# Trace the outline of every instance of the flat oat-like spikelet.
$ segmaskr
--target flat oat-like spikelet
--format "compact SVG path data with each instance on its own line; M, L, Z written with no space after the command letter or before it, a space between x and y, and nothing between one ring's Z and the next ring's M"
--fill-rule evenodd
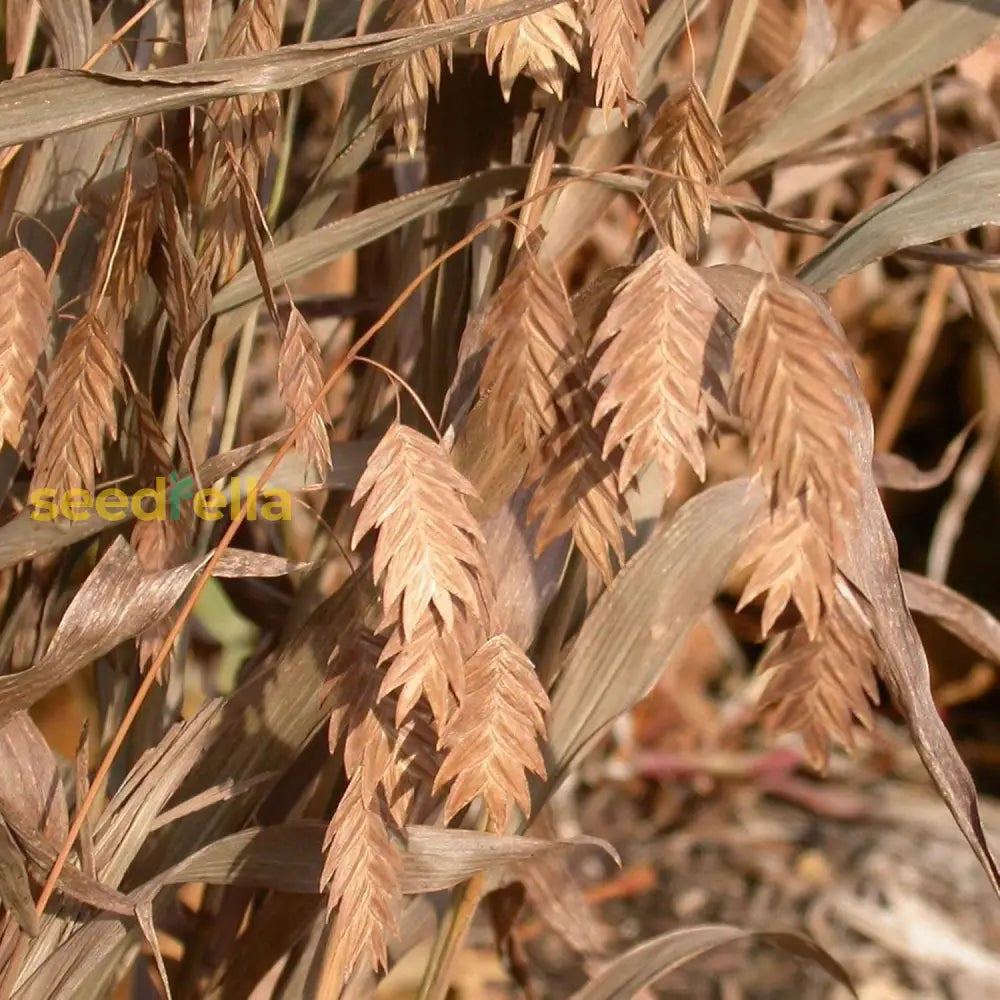
M532 240L524 249L492 299L483 318L483 337L491 343L480 381L480 394L486 397L488 420L509 439L521 438L530 453L536 448L541 438L554 432L558 424L559 399L573 364L582 351L577 339L574 317L565 290L553 265L539 260Z
M321 883L328 889L328 908L337 910L331 937L334 951L330 959L344 983L356 967L386 968L388 942L398 934L398 916L402 903L401 887L402 855L392 834L386 806L378 799L367 799L362 793L360 780L351 779L328 829L324 845L326 857Z
M547 440L539 454L536 466L541 473L527 512L529 522L536 523L536 550L540 552L559 537L570 531L577 548L608 584L615 574L610 556L612 552L620 566L625 562L623 530L634 531L628 506L620 489L615 464L602 456L601 441L592 425L593 403L582 388L575 395L576 404L568 409L567 414L574 414L561 432Z
M545 767L538 741L545 733L545 715L550 703L531 662L508 636L499 633L481 646L466 664L466 692L461 705L442 735L442 742L449 751L435 781L435 791L452 782L445 806L446 821L477 797L482 797L492 830L502 832L506 829L513 806L518 807L526 817L530 811L530 794L526 774L529 770L544 778Z
M101 321L94 314L87 314L70 330L55 359L44 400L45 416L40 428L32 488L53 488L58 496L70 489L79 488L93 492L96 474L103 466L102 447L105 435L114 440L118 434L114 395L123 391L119 356L114 348Z
M760 664L760 670L769 672L769 680L759 703L768 729L773 732L797 732L802 736L808 763L819 771L825 768L833 739L849 750L854 748L854 720L870 731L873 725L872 705L879 701L878 686L873 668L879 657L877 645L865 614L846 580L838 574L835 599L823 618L815 640L811 640L801 626L785 634Z
M150 261L150 274L162 300L169 324L168 364L175 377L179 379L183 360L196 335L208 318L211 295L210 285L201 271L182 218L175 187L176 165L164 154L157 157L161 189L157 232Z
M708 410L703 388L709 339L718 309L713 293L701 277L672 248L664 247L653 254L617 287L611 308L595 333L589 349L596 360L591 377L591 386L605 382L594 412L595 425L613 412L605 439L604 457L621 445L624 451L618 478L624 488L647 461L655 461L662 470L667 491L672 490L681 458L687 461L702 480L705 476L705 462L701 436L708 428Z
M262 94L248 94L216 101L209 105L206 126L206 149L211 158L211 168L203 200L206 216L204 241L199 254L199 263L208 282L221 270L232 267L242 240L243 220L241 205L242 186L255 191L271 150L278 125L280 108L277 93L269 91ZM220 56L241 56L276 49L280 41L280 23L276 0L243 0L232 18L220 47Z
M385 435L369 459L352 499L353 506L363 502L352 541L353 548L370 529L378 528L373 564L374 578L381 583L383 607L389 611L399 602L399 622L407 642L414 636L420 619L430 608L437 612L447 630L453 629L457 615L480 612L478 580L485 575L482 532L466 506L466 498L476 496L473 486L455 469L443 447L410 428L395 423Z
M664 174L651 176L645 196L650 213L661 236L683 256L697 252L710 219L709 188L718 183L724 160L721 134L697 82L692 79L682 92L666 100L658 112L646 141L646 164Z
M648 11L648 0L587 0L589 7L589 29L591 40L593 71L597 86L597 104L607 113L617 104L623 115L627 113L627 99L637 97L637 66L645 32L645 16Z
M411 820L415 801L426 798L440 763L436 749L437 735L424 703L404 713L399 712L394 692L383 695L381 686L386 673L381 666L382 642L369 632L351 630L339 646L333 658L334 671L330 684L331 711L328 734L330 750L334 752L342 740L345 771L351 779L359 782L364 802L370 802L381 792L397 824L403 825ZM393 715L402 720L401 725L393 722Z
M829 608L833 601L836 566L826 541L813 522L804 516L799 501L795 498L773 511L770 517L758 526L748 540L746 548L734 568L736 572L753 567L751 575L743 590L738 607L740 611L763 593L767 594L761 618L761 634L766 637L789 602L793 600L801 613L807 635L814 640L819 630L824 609Z
M432 46L418 51L402 60L382 62L377 66L374 77L376 93L372 109L373 118L384 119L391 123L397 145L408 149L411 155L415 154L425 122L430 91L439 92L441 76L441 48ZM388 15L388 26L393 29L417 28L444 21L456 15L455 0L394 0ZM443 47L447 57L451 58L451 45Z
M324 381L320 351L309 325L298 309L293 307L290 312L281 345L278 362L278 383L281 396L289 419L295 424L322 391ZM310 467L323 477L330 465L331 459L328 429L329 413L325 399L312 412L306 425L295 442Z
M499 59L499 78L505 98L509 100L514 81L523 71L531 76L542 89L561 99L566 65L579 70L579 63L571 38L581 35L582 27L575 5L567 0L544 10L492 26L487 30L486 45L486 61L492 72ZM469 13L486 9L495 4L498 0L468 0L467 9Z
M379 662L389 664L380 687L380 698L397 691L396 726L401 725L423 695L427 699L437 726L442 729L450 715L453 698L460 700L464 692L464 658L461 644L457 636L443 627L443 622L432 613L422 616L414 632L408 639L404 638L401 625L397 623L391 632Z
M864 404L845 337L821 315L807 294L788 281L770 276L763 278L752 293L735 341L733 361L735 406L747 423L752 465L760 477L774 509L797 500L828 545L835 560L840 557L844 524L853 521L860 474L848 433L860 433L854 400Z
M39 264L27 251L17 249L0 256L0 444L6 442L16 450L20 449L33 393L37 384L38 368L48 336L52 301L45 274Z
M105 225L89 303L89 310L100 317L114 339L139 296L141 278L146 274L158 218L160 194L157 175L154 170L130 170L126 173L126 182Z

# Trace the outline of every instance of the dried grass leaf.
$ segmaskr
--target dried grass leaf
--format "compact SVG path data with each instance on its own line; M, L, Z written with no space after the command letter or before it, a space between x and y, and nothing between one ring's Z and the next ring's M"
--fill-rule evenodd
M299 310L293 307L290 312L282 341L278 362L278 386L289 420L295 424L322 392L324 376L319 348L311 329ZM306 425L295 442L305 458L308 466L322 477L331 462L328 425L330 417L325 398L313 410Z
M606 380L594 412L595 424L614 412L603 446L605 459L617 446L624 448L618 479L624 489L646 462L655 461L662 470L666 493L672 492L680 462L684 458L702 480L705 476L705 458L700 436L709 429L708 411L703 390L708 342L717 311L714 294L704 281L672 248L664 247L653 254L617 287L613 302L589 347L596 359L590 381L592 386Z
M178 567L154 573L145 573L129 544L119 536L114 541L77 592L63 616L44 654L29 669L0 678L0 722L17 711L29 707L80 669L123 642L152 627L170 611L208 559L207 555ZM215 575L240 577L284 574L297 567L283 558L242 550L227 550L216 567Z
M93 493L96 475L103 467L103 443L106 436L113 440L117 437L117 418L114 397L124 389L119 357L101 320L90 312L71 328L55 359L44 401L45 414L39 433L32 489L53 488L58 496L71 489L83 489Z
M212 9L212 0L182 0L182 7L184 26L185 50L188 63L195 63L199 61L204 51L208 36L210 26Z
M408 150L411 156L415 153L425 124L430 92L438 93L440 87L442 49L450 62L452 48L448 43L442 47L432 46L418 51L402 60L379 63L373 78L376 92L371 117L387 120L392 126L397 145ZM391 29L414 29L443 22L457 14L455 0L394 0L388 12L388 24Z
M33 256L20 248L0 256L0 445L5 441L15 449L20 449L30 415L29 411L48 334L52 301L45 274Z
M71 69L81 66L91 54L93 41L92 30L91 6L88 0L38 0L43 17L43 22L51 36L57 64L62 67Z
M804 30L792 63L721 118L720 127L723 136L726 160L731 160L767 126L778 117L808 82L828 63L836 45L837 33L831 20L827 3L823 0L806 0ZM782 9L775 11L774 16L786 31L787 12Z
M53 754L40 730L27 713L22 711L9 716L0 728L0 797L16 806L19 811L19 825L58 845L65 838L69 824L67 803L59 769Z
M807 146L845 124L897 98L963 56L975 50L996 34L1000 20L1000 2L993 0L916 0L895 20L864 43L844 52L816 74L779 116L762 130L726 169L726 184L747 176L772 161Z
M662 238L683 256L697 252L710 220L709 189L717 185L724 161L721 135L698 83L692 79L682 91L665 101L657 113L646 141L648 166L663 173L651 178L646 189L645 199L654 224Z
M1000 621L980 605L947 586L921 575L905 571L901 574L907 605L911 611L931 617L940 625L982 656L996 663L1000 663Z
M498 74L505 98L509 100L515 80L522 72L529 74L543 90L561 99L566 66L578 71L579 64L573 42L582 32L582 26L574 4L566 0L541 11L491 26L486 35L486 61L492 71L498 65ZM496 0L467 0L467 11L471 13L488 10L492 6L497 6Z
M545 766L537 740L544 736L549 701L530 660L505 634L496 635L486 641L466 663L466 687L462 702L442 734L442 742L449 750L435 781L435 792L452 782L445 805L446 821L476 798L481 797L493 831L506 830L514 805L526 816L530 811L530 795L526 774L527 770L545 778Z
M388 33L282 46L280 51L225 58L134 73L97 73L56 70L33 73L2 83L0 114L0 146L14 145L101 123L121 121L240 95L291 89L336 73L358 69L454 40L502 21L521 17L552 6L561 0L507 0L437 25L399 35ZM38 115L37 107L46 106L47 115Z
M595 605L582 626L560 672L548 724L552 762L546 789L538 794L535 809L601 731L620 714L631 708L651 689L674 650L710 604L739 553L745 532L758 516L764 499L758 487L746 480L735 480L708 488L683 505L670 523L661 527L628 563Z
M476 494L472 486L456 471L443 447L408 427L394 423L373 452L355 491L352 505L362 504L352 541L352 548L373 528L378 528L372 571L381 588L384 609L394 611L398 600L399 621L405 638L412 638L420 618L432 607L450 631L461 611L479 611L478 587L485 574L481 550L483 536L465 501Z
M645 17L649 10L647 0L588 0L588 25L591 42L593 74L597 84L597 104L607 113L617 105L623 116L627 114L627 101L638 98L638 65L645 32Z
M234 885L301 894L320 893L324 823L304 819L267 827L252 827L210 843L144 884L135 895L145 895L168 885L196 882L218 885ZM401 892L412 895L449 889L483 871L489 875L491 884L503 883L523 864L548 859L582 848L602 848L617 861L617 856L606 842L593 838L545 839L521 836L509 836L436 826L410 825L402 833L400 847L403 865L400 877Z
M15 919L22 930L31 937L36 936L39 931L39 923L28 875L24 854L4 820L0 816L0 902Z
M827 291L842 278L868 264L900 249L934 241L983 225L1000 223L1000 213L993 195L1000 184L1000 143L991 143L956 157L912 187L886 196L866 211L857 215L814 257L799 272L800 278L820 291ZM915 7L907 11L906 16L914 12Z
M748 940L764 942L809 960L821 967L833 978L847 988L854 997L858 996L845 969L829 954L805 936L785 931L750 931L727 925L699 925L669 932L639 944L610 963L584 987L573 995L571 1000L632 1000L640 991L699 957L724 946Z

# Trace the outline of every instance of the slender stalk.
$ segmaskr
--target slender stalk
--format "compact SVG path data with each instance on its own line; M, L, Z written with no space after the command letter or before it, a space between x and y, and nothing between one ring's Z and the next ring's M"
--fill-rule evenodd
M706 90L706 100L714 118L718 121L725 109L758 5L758 0L732 0L727 12L713 61Z
M289 92L284 119L281 149L273 183L272 190L267 212L267 221L269 228L273 229L276 225L287 181L295 128L302 101L302 88L295 88ZM318 0L309 0L302 29L300 41L305 43L310 40L315 23L318 7Z

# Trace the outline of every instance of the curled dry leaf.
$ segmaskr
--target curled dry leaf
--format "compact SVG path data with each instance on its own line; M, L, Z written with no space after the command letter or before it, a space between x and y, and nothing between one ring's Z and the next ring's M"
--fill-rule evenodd
M931 617L976 652L996 663L1000 663L1000 622L984 608L946 585L918 574L904 571L901 575L907 604L911 611Z
M507 827L513 805L517 806L526 817L530 811L530 798L526 770L545 778L545 767L537 740L545 733L545 713L550 705L529 658L505 635L499 634L486 641L466 664L466 690L461 704L442 734L441 741L449 750L435 781L435 790L452 783L445 806L447 820L477 797L481 797L492 829L499 832Z
M17 249L0 256L0 445L5 442L15 449L20 449L38 376L38 368L48 336L52 302L45 275L38 263L27 251Z
M17 712L6 719L0 729L0 798L14 804L19 810L21 823L51 842L59 844L68 831L68 809L59 769L53 754L34 721L24 712Z
M596 356L590 384L605 383L593 415L596 424L613 412L603 448L605 459L619 445L624 449L618 477L622 487L628 485L646 462L655 461L663 472L666 493L672 491L681 458L687 461L702 480L706 472L701 436L709 428L707 404L703 391L709 338L718 309L713 293L700 276L672 248L664 247L653 254L618 286L611 307L596 332L589 350Z
M466 498L474 495L474 488L455 469L443 448L419 433L398 423L388 431L372 454L357 486L352 503L362 504L352 541L352 548L373 528L378 528L372 572L381 586L383 607L394 615L398 607L400 625L407 640L413 635L421 617L433 608L450 631L462 610L479 610L478 588L484 572L481 550L482 532L466 506Z
M591 42L593 72L597 86L597 103L606 113L617 105L624 116L627 112L627 100L638 98L638 63L645 32L645 16L648 12L648 0L589 0L589 6L585 5L588 15L588 25Z
M189 882L202 882L214 885L234 885L301 894L319 893L322 874L321 850L325 827L318 821L302 820L266 827L252 827L208 844L143 885L135 895L147 895L164 886ZM550 839L502 835L436 826L411 825L401 831L398 845L403 864L399 875L401 892L408 895L445 890L485 871L493 883L502 884L526 862L562 855L581 849L602 849L618 862L614 849L604 841L589 837Z
M530 452L536 448L540 439L556 430L559 400L574 361L581 354L569 301L554 264L537 256L537 241L529 240L489 305L482 322L483 338L491 344L480 381L480 394L485 396L489 423L503 430L506 437L522 439Z
M490 26L486 38L486 60L491 70L499 63L498 74L505 98L509 99L516 77L523 72L531 76L541 88L558 97L562 97L565 68L579 69L579 64L572 40L581 34L582 28L574 3L566 1L535 13ZM467 0L467 11L472 14L498 5L496 0Z
M645 988L691 961L720 947L748 940L761 941L812 961L849 990L852 996L858 997L848 974L834 958L807 937L787 931L750 931L727 925L702 925L669 932L644 942L612 961L582 989L573 995L572 1000L631 1000Z
M44 654L27 670L0 678L0 721L32 705L83 667L117 646L154 626L172 609L194 577L207 563L208 555L175 568L149 574L144 571L134 551L123 538L117 537L89 575L67 608ZM216 566L216 575L244 576L281 575L297 567L285 559L256 552L228 550Z
M282 341L278 362L278 386L289 420L295 424L321 394L324 382L320 351L311 329L299 310L293 307L290 312ZM329 410L324 398L318 406L314 407L306 425L296 439L296 445L305 457L308 469L313 469L322 477L331 463L328 426Z
M970 422L948 445L937 464L932 468L925 470L921 469L905 457L892 453L877 453L872 456L872 471L874 479L879 488L913 492L933 489L945 482L954 471L970 433L978 421L977 419Z
M117 435L117 419L114 398L124 390L119 357L104 325L96 315L89 313L71 328L55 359L44 401L45 415L40 428L32 489L49 488L58 496L71 489L83 489L93 493L96 475L103 467L103 445L105 436L115 439Z
M659 172L651 177L646 189L645 200L652 222L660 236L682 256L697 252L710 219L709 189L717 185L723 164L722 138L698 84L692 79L682 91L668 99L658 111L646 140L646 162L649 167Z
M375 70L374 82L377 89L372 109L372 117L386 120L392 126L397 145L408 150L411 156L415 153L425 124L430 91L439 92L441 77L441 48L429 46L401 60L381 62ZM456 15L455 0L394 0L388 12L388 26L393 29L414 29L442 22ZM441 46L450 61L451 45Z

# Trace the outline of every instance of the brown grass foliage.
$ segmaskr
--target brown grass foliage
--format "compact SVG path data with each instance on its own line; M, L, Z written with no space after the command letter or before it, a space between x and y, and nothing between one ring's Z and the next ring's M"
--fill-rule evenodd
M988 355L999 328L986 273L996 270L995 185L1000 162L978 105L956 126L956 93L938 105L935 80L989 89L982 63L958 62L1000 27L994 4L918 2L902 15L883 5L771 2L737 31L756 4L665 0L182 1L136 6L7 3L8 78L0 87L4 240L0 265L0 730L9 751L0 763L0 1000L138 995L157 976L174 997L364 997L428 932L418 896L440 903L420 1000L440 1000L481 901L523 986L534 974L517 947L516 883L596 971L586 998L623 997L659 976L664 953L681 960L744 934L703 928L703 943L596 960L595 927L579 885L554 886L574 871L546 804L588 751L602 759L611 723L650 690L704 615L763 672L756 719L731 737L747 745L784 734L818 770L842 747L866 755L888 692L960 828L997 886L970 779L932 703L928 661L905 600L923 585L908 578L906 595L879 484L930 481L904 459L872 454L878 403L856 301L877 284L892 303L919 300L933 267L928 310L965 310ZM89 722L73 764L40 714L44 698L73 690ZM913 348L893 397L904 417L929 357ZM768 936L847 980L842 967L806 940ZM966 293L934 306L942 268L953 268ZM987 613L966 602L975 624L957 632L983 652ZM752 684L735 657L723 665L732 689ZM969 468L948 510L968 509ZM933 550L947 564L953 512ZM795 37L778 39L778 7Z

